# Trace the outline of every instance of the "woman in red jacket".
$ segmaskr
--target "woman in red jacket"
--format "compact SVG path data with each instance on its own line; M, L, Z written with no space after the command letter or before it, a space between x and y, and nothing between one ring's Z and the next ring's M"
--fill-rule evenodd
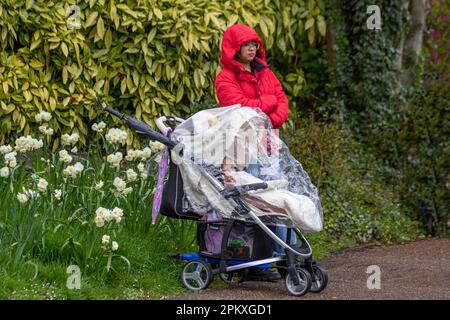
M280 83L274 74L269 68L265 59L266 55L263 49L263 42L257 33L247 25L237 24L228 28L224 33L222 41L221 61L222 69L216 79L215 86L218 99L221 106L226 106L236 104L241 104L242 106L259 108L271 119L273 129L277 129L285 122L288 117L288 101Z
M218 99L221 106L227 106L237 104L247 107L253 107L258 108L268 116L274 129L278 129L288 118L288 101L279 81L269 68L265 59L266 55L263 49L263 42L257 33L247 25L237 24L228 28L224 33L222 41L221 61L222 69L216 79L215 86ZM249 272L250 279L276 281L281 277L277 271L260 270L251 268ZM286 240L286 228L276 228L276 234ZM256 176L260 175L259 169L249 165L250 172ZM280 246L274 245L275 254L284 254ZM295 235L292 235L291 244L296 242Z

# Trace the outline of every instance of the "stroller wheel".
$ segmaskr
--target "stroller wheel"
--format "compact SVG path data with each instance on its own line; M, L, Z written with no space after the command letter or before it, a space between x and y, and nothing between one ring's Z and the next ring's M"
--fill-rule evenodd
M308 271L303 268L297 268L297 274L298 284L295 284L294 280L288 272L285 279L286 288L291 295L297 296L301 296L308 292L308 291L311 287L311 277Z
M205 289L208 287L212 280L212 272L211 268L208 263L200 260L193 260L188 262L187 262L183 268L181 275L181 280L183 285L188 289L195 292Z
M325 269L324 269L317 265L313 265L313 275L311 275L314 280L312 280L312 284L311 287L309 291L314 293L318 293L325 289L327 285L328 281L328 275Z
M220 273L219 276L221 280L228 284L231 284L242 283L245 279L248 273L248 269L246 269L244 270L232 272Z

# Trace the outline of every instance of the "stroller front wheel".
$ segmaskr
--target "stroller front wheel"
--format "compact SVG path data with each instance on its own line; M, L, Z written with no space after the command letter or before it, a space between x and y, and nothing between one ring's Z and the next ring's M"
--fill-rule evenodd
M208 263L200 260L193 260L186 263L182 270L181 277L182 284L189 290L195 292L202 290L207 288L212 281L213 276L211 268Z
M314 279L312 282L311 289L310 287L310 292L317 293L322 292L320 291L324 290L327 285L328 281L328 275L325 269L317 265L313 265L313 275L312 275Z
M291 276L289 272L287 274L285 280L286 287L288 291L291 295L297 296L301 296L305 294L310 290L312 281L309 272L303 268L297 268L297 279L298 284L296 284L294 280Z

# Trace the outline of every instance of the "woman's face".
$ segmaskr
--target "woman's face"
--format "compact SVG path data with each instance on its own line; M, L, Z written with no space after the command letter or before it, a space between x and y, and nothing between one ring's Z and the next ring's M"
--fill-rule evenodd
M241 63L246 63L250 62L255 58L259 45L257 42L253 41L252 42L248 42L243 44L239 52L238 58Z

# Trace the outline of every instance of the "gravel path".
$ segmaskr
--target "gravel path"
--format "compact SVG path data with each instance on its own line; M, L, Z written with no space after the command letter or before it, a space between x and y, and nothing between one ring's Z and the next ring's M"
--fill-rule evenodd
M188 294L170 298L176 300L180 299L193 300L257 300L324 299L330 300L337 299L450 299L450 239L424 239L401 245L387 246L368 246L349 249L331 254L328 258L317 262L328 271L329 279L327 288L322 292L318 294L309 293L302 297L297 298L289 295L282 280L276 283L262 282L246 282L227 287L214 281L210 287L202 292ZM381 288L369 290L367 286L368 278L373 272L367 274L367 268L372 265L378 265L381 271Z

